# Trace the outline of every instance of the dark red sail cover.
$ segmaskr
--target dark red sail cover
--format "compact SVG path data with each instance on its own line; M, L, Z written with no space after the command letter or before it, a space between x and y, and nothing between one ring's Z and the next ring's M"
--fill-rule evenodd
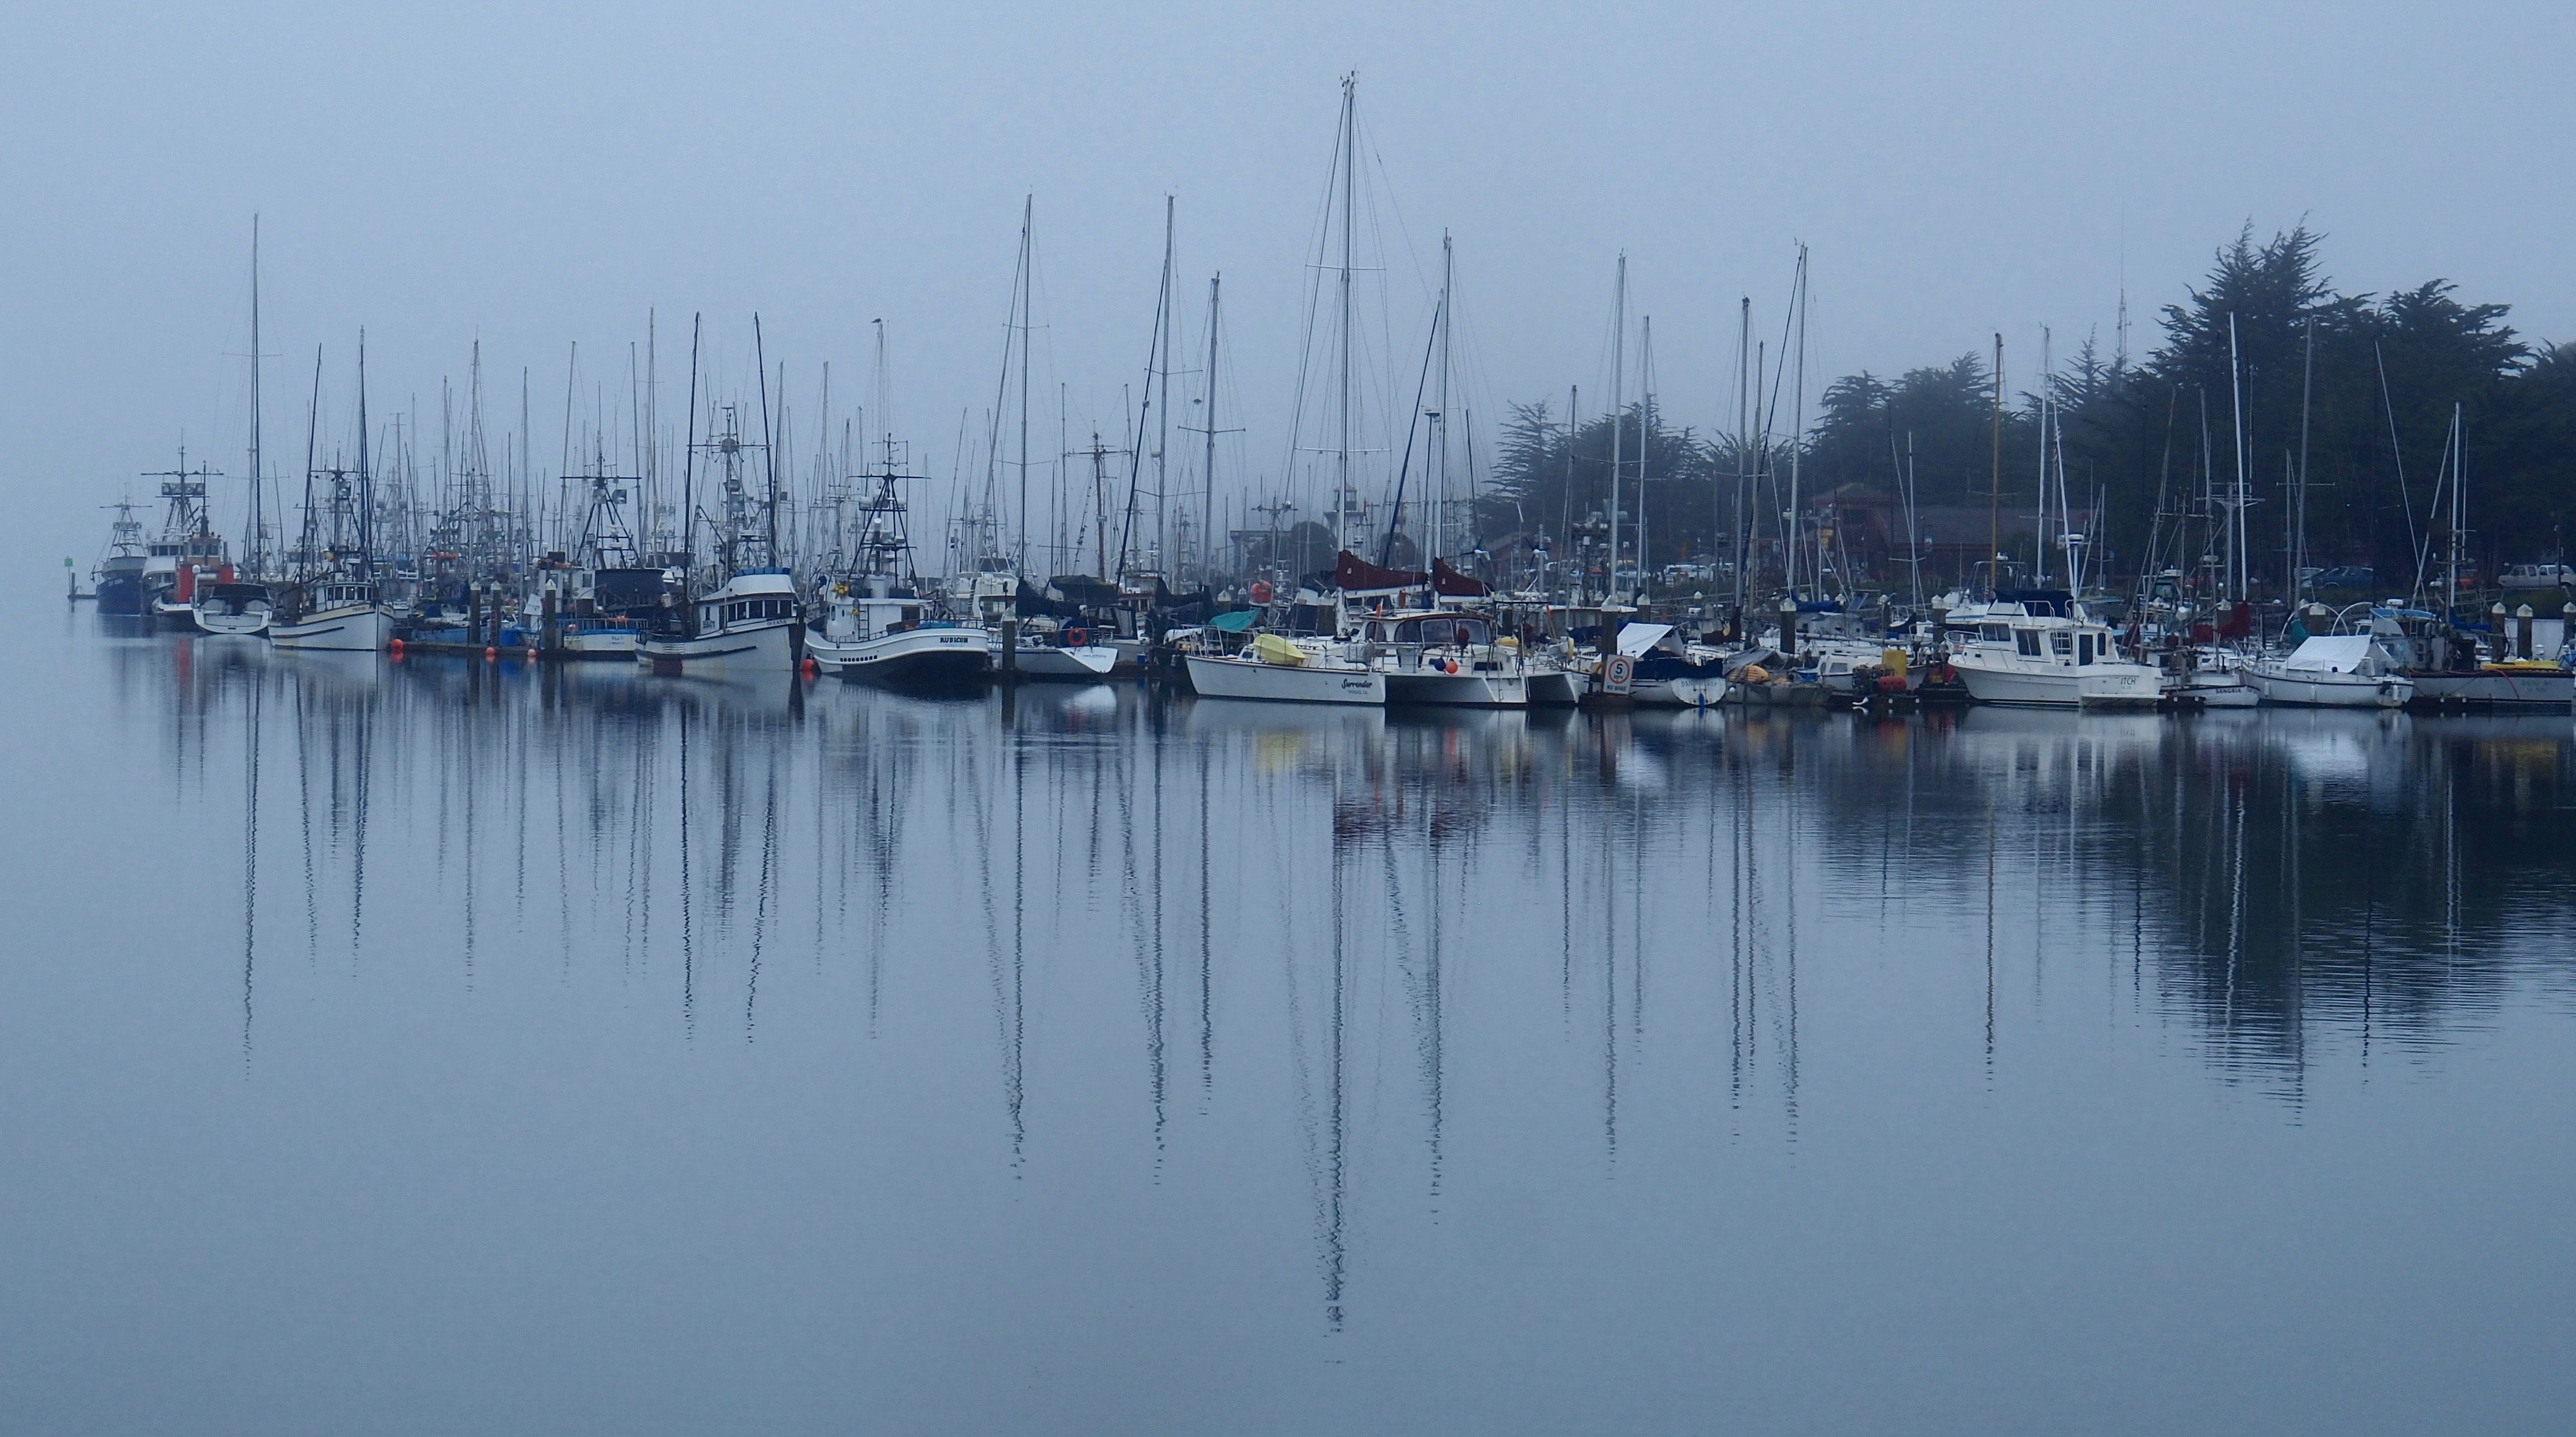
M1373 564L1345 549L1338 554L1335 572L1335 586L1345 593L1388 592L1423 587L1427 577L1419 571L1388 568Z
M1432 571L1432 586L1439 596L1453 598L1472 598L1485 597L1491 593L1490 585L1458 571L1445 560L1435 558Z

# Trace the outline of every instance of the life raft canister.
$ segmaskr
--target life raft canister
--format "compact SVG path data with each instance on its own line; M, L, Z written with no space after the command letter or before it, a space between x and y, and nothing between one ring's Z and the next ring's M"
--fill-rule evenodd
M1275 591L1267 581L1255 581L1250 590L1250 596L1253 603L1263 605L1272 602Z

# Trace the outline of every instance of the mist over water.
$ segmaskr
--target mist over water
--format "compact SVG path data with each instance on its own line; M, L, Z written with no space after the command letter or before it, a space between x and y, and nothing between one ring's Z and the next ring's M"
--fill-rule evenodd
M28 1431L2538 1430L2575 1400L2564 1211L2576 1066L2576 728L2569 721L2256 712L2181 720L1976 712L1908 721L1306 712L1095 686L936 702L834 685L653 680L622 667L379 661L112 633L86 613L14 636L7 753L14 935L0 963L0 1399Z

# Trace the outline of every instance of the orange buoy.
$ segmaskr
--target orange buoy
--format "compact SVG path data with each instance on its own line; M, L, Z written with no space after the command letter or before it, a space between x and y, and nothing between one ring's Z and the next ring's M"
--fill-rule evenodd
M539 650L532 646L525 650L525 655L528 661L536 661L539 657Z
M801 670L805 677L812 678L818 674L819 668L817 661L809 656L802 661Z
M484 651L484 656L487 661L497 661L497 647L487 645Z
M405 641L398 637L390 640L388 647L390 653L396 656L402 655L405 651Z

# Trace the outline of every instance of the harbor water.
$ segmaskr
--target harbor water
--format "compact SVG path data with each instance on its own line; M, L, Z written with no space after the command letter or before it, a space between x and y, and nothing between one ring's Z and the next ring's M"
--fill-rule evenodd
M381 658L129 633L35 607L0 649L8 925L0 987L0 1428L30 1432L2378 1432L2550 1430L2575 1411L2576 727L2569 718L2253 711L2199 716L1430 713L1201 701L1120 684L918 699L832 682L657 679L626 666Z

